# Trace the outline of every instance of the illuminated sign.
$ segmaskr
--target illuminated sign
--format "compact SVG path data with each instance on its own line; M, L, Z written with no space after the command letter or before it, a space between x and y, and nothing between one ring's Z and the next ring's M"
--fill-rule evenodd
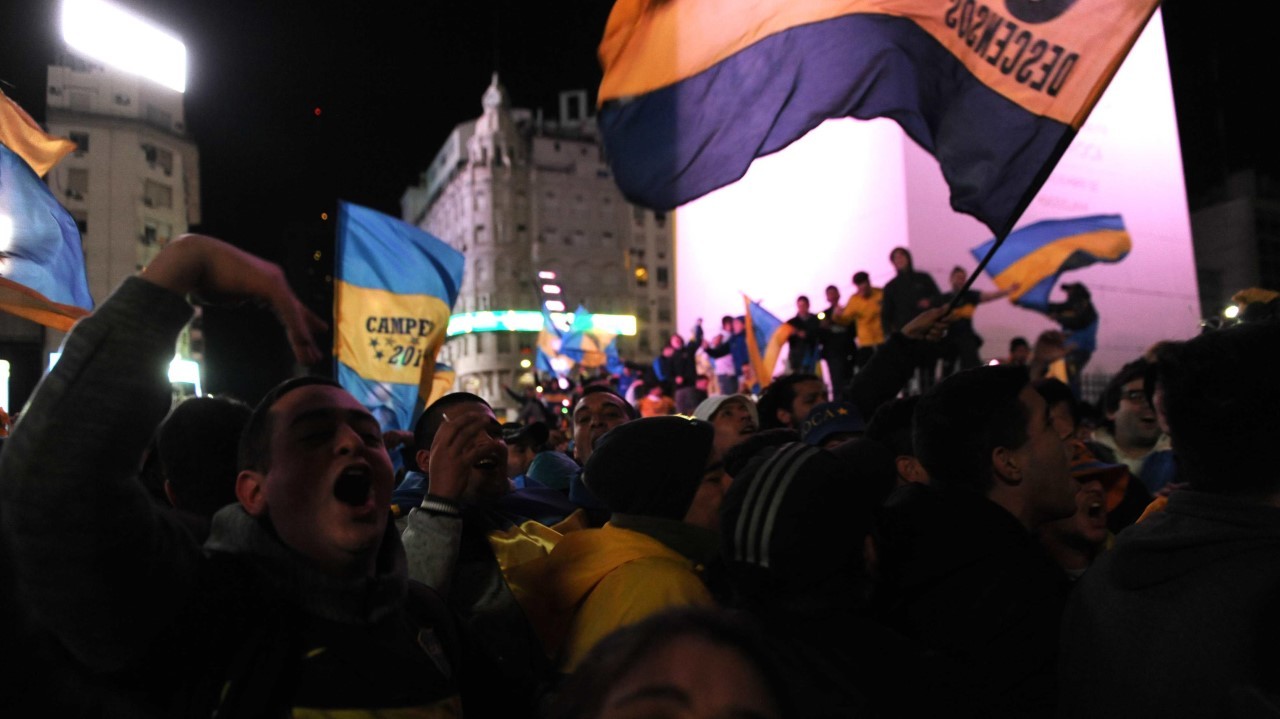
M61 15L62 36L69 46L89 57L130 73L145 77L180 93L185 92L187 60L186 47L178 37L115 5L99 0L64 0Z
M484 311L454 314L450 318L447 333L449 337L464 334L483 332L540 332L544 322L542 312L527 310L506 310L502 311ZM637 332L636 316L626 315L592 314L590 329L599 330L619 335L634 336ZM552 312L551 317L557 327L567 330L574 320L573 313Z

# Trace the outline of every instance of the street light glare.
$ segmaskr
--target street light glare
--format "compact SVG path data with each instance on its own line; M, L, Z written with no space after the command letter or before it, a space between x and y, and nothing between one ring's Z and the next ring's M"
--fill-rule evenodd
M64 41L80 53L117 68L149 79L180 93L186 91L187 49L178 37L119 7L100 0L62 0L61 29Z
M1223 312L1224 317L1228 319L1235 319L1239 316L1240 310L1239 306L1234 304L1225 308Z

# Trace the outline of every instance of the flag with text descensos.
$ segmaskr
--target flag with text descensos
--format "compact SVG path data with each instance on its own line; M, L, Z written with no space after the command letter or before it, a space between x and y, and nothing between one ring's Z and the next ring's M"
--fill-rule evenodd
M938 161L951 193L951 207L981 220L999 237L1011 230L1076 134L1158 5L1158 0L754 0L616 0L598 50L604 73L599 92L599 123L616 182L631 202L666 211L740 179L755 158L779 151L829 118L890 118Z

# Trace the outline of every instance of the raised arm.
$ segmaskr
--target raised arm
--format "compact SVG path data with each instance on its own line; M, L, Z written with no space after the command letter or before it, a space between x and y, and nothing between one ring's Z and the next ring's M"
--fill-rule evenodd
M320 324L289 292L277 268L209 237L187 236L167 246L140 277L131 278L70 332L60 361L40 385L0 457L0 525L10 549L17 580L37 619L50 628L75 656L95 671L126 667L183 608L193 590L202 552L186 532L154 507L136 477L144 447L171 404L167 370L178 334L192 314L183 295L191 291L224 296L247 294L268 301L286 320L295 349L312 348L309 329Z

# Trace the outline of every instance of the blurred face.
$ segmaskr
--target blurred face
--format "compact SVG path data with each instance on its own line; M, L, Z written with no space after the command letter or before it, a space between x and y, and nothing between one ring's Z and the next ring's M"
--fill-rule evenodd
M1042 529L1041 535L1044 541L1051 545L1058 545L1071 552L1088 557L1093 556L1105 543L1107 536L1107 513L1105 505L1103 485L1099 479L1086 479L1080 483L1080 488L1076 495L1076 511L1073 516L1047 523Z
M1016 463L1021 470L1031 517L1035 526L1054 520L1072 516L1076 510L1076 497L1079 486L1072 476L1069 467L1069 446L1056 431L1046 401L1028 384L1020 393L1020 400L1028 412L1027 441L1013 452Z
M779 409L780 417L784 424L794 429L798 429L803 420L816 405L827 401L827 389L825 383L816 379L799 382L795 387L796 395L789 412Z
M733 333L741 333L745 331L745 321L735 318L732 323Z
M724 402L710 420L715 430L713 449L713 457L722 458L728 449L744 440L758 430L744 398L735 398Z
M676 349L682 348L684 345L684 341L682 337L678 334L673 334L670 338L669 346Z
M516 444L507 444L507 474L510 479L526 473L536 454L531 446Z
M900 249L896 249L891 252L890 259L896 270L900 272L906 270L911 262L906 252Z
M578 402L573 415L574 437L574 455L579 464L585 465L591 453L594 442L607 431L629 421L629 416L621 400L615 396L601 391L584 397Z
M860 283L855 283L855 287L858 294L863 295L867 295L871 289L871 285L869 281L865 281Z
M597 719L777 719L781 714L773 698L766 689L767 682L754 665L733 649L698 637L687 636L675 639L642 660L621 676L606 696Z
M826 288L825 295L826 293L826 299L829 304L834 304L838 302L840 298L839 290L833 286Z
M958 292L964 285L965 281L967 278L964 272L960 271L953 271L950 276L949 279L952 290Z
M503 438L501 425L489 406L476 402L463 402L448 408L445 412L453 421L469 415L481 415L487 420L486 431L477 435L470 450L475 451L477 459L469 469L466 487L463 492L462 500L467 503L482 504L494 502L511 491L511 484L508 477L508 467L509 455L507 446Z
M1029 346L1025 345L1019 345L1011 349L1011 362L1015 364L1020 364L1024 365L1028 363L1031 354Z
M1155 410L1148 401L1144 392L1142 379L1136 379L1125 384L1122 389L1119 404L1115 412L1107 414L1115 425L1115 440L1123 447L1138 449L1149 449L1154 446L1161 433Z
M1075 433L1075 424L1072 417L1069 403L1065 402L1058 402L1050 407L1050 416L1054 430L1060 438L1065 440L1071 438Z
M282 542L306 557L322 570L336 576L366 576L371 574L387 523L393 480L392 465L381 441L381 428L377 421L345 390L325 385L299 387L281 398L271 410L271 467L261 477L261 505L246 506L252 515L268 516Z
M797 312L801 315L805 315L809 313L810 308L808 300L802 299L798 299L796 302Z

